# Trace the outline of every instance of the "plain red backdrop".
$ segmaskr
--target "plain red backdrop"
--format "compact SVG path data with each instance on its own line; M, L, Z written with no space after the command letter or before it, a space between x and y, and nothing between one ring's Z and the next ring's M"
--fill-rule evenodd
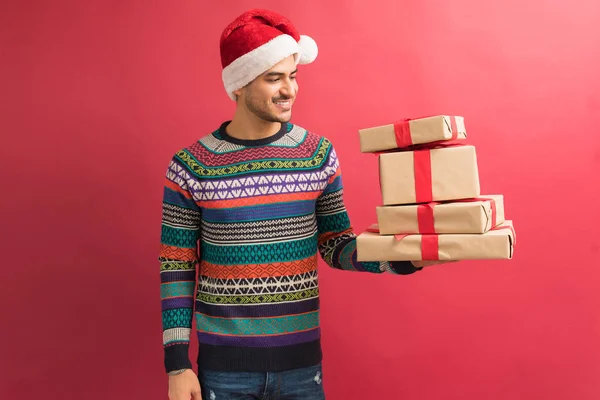
M376 157L359 152L358 129L412 116L440 113L464 114L471 143L477 146L483 194L504 193L508 218L514 220L518 238L513 261L473 261L432 268L408 278L339 272L321 265L323 343L325 352L324 384L332 400L371 399L598 399L600 395L600 243L597 232L600 158L600 4L597 0L488 2L476 0L441 1L229 1L14 1L3 2L0 14L1 87L2 239L0 399L167 399L162 359L158 264L162 183L170 155L233 116L234 106L222 88L218 41L223 26L249 7L266 7L290 16L300 31L315 38L321 51L316 62L299 70L300 90L292 121L331 139L337 148L345 177L347 207L357 232L374 222L378 193Z

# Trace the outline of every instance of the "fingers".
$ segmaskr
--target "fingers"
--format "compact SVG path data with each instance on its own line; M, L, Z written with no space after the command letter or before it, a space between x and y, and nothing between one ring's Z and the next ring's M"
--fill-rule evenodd
M182 374L170 377L169 384L169 391L168 396L169 400L202 400L201 389L199 382L195 374L190 371L191 373L186 372Z
M176 394L169 394L169 400L202 400L201 392L198 388L198 390L194 390L190 392L180 392Z
M191 393L192 397L193 400L202 400L201 392L199 388L196 390L195 390Z
M197 384L192 388L192 394L191 392L192 398L192 400L202 400L201 389L199 383L195 383Z

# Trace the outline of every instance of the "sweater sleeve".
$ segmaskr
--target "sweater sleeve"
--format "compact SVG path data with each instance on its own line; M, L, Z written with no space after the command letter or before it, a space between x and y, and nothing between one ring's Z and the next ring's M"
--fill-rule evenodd
M387 273L406 275L421 270L408 261L380 262L357 262L356 238L345 205L343 195L343 188L341 168L334 147L330 143L328 160L325 169L329 176L326 187L318 198L316 204L316 216L318 228L318 245L320 254L323 259L330 267L342 270L375 273Z
M195 183L191 175L176 155L169 163L164 183L162 207L162 223L159 255L161 283L160 290L162 317L164 360L165 367L167 372L179 369L192 367L188 354L193 315L194 296L196 277L196 270L199 258L198 240L200 236L200 227L201 211L193 198L190 186Z

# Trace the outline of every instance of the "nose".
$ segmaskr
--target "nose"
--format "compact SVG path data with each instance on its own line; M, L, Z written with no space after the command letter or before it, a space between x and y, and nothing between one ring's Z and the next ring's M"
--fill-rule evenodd
M296 85L295 82L290 79L286 79L284 84L280 87L280 91L282 95L287 97L290 98L294 97L297 91Z

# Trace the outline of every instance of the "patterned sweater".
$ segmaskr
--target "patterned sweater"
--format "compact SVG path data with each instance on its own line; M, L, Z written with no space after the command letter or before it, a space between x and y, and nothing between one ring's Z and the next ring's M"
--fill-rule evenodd
M176 153L168 165L164 190L160 260L164 362L167 371L191 367L188 352L194 315L199 348L197 362L201 368L244 371L274 371L313 365L321 361L319 312L318 255L333 269L375 273L409 274L418 270L408 262L357 262L355 237L344 205L339 161L330 141L290 123L283 124L279 132L267 139L241 140L229 136L225 129L229 120L217 130Z

